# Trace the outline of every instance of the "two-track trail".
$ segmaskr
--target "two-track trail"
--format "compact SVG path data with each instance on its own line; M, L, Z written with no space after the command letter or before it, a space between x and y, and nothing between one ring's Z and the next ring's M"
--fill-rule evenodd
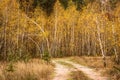
M94 80L108 80L108 78L106 77L101 76L101 73L95 71L95 70L85 66L75 63L71 61L65 60L61 60L59 61L63 61L63 62L68 64L73 65L74 69L71 69L67 67L66 66L61 64L56 61L52 61L54 62L56 67L55 68L55 76L53 80L65 80L69 79L69 75L71 72L71 71L75 69L81 71L87 76L91 79Z

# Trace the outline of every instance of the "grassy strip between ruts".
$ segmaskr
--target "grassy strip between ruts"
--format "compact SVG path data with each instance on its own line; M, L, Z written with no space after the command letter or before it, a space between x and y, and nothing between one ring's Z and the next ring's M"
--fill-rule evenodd
M89 78L83 73L84 72L79 71L72 71L70 75L70 78L67 80L93 80Z

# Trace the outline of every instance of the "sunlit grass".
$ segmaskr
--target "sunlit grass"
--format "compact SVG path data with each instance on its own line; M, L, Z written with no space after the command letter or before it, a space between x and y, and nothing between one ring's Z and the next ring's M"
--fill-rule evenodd
M6 65L9 63L1 63L2 65L0 68L0 80L51 80L52 76L51 78L51 75L53 71L54 66L52 64L48 64L41 60L33 59L35 60L32 60L26 63L24 62L20 62L14 63L14 71L13 72L9 71L8 71L5 69L9 66Z
M69 60L83 65L86 66L93 68L104 68L103 64L103 60L102 57L88 57L82 56L84 57L79 57L75 56L77 57L71 57ZM107 68L111 68L113 65L114 64L110 58L111 57L107 57L106 60L107 64Z

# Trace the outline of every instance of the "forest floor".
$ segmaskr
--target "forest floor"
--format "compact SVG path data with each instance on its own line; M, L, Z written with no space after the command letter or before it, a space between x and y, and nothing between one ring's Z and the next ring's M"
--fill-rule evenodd
M55 63L55 76L53 80L109 80L107 76L105 74L104 76L100 74L102 74L102 73L95 70L97 69L93 68L87 67L83 65L82 65L70 60L71 59L55 59L56 60L53 60L54 65ZM71 73L75 72L74 73L74 74Z

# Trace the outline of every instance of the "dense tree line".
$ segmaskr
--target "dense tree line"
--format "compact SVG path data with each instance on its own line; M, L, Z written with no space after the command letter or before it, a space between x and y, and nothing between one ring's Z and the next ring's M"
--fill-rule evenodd
M92 56L102 55L105 60L105 56L110 55L115 55L117 63L119 58L120 52L120 32L119 34L120 28L120 14L119 16L120 11L119 0L65 0L1 0L0 11L0 59L3 60L9 60L14 59L18 60L21 59L25 59L29 57L57 57L72 56L76 55L80 56L87 55L87 56L94 55Z

